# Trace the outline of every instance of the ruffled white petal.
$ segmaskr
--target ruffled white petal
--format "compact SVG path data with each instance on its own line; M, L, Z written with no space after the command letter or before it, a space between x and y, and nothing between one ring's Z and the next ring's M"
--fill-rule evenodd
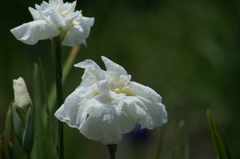
M73 12L74 12L76 5L76 1L75 1L71 3L66 2L68 3L65 3L59 7L58 8L59 12L64 16L62 17L65 17L69 14Z
M36 44L38 41L39 40L43 40L58 36L60 33L60 31L53 27L45 21L43 20L36 20L38 21L34 21L27 23L26 23L13 29L11 29L11 32L16 38L17 39L27 44L32 45Z
M90 33L90 30L94 23L94 18L82 17L82 19L80 23L80 24L82 27L84 31L84 33L83 37L84 37L81 41L81 43L85 45L86 46L87 45L86 42L86 37L87 39Z
M81 11L77 11L75 12L70 13L65 17L65 21L66 20L71 24L74 26L79 24L82 18L82 16ZM78 23L74 23L76 19L79 19L79 22Z
M34 20L42 20L41 17L41 16L38 11L30 7L28 8Z
M114 144L119 143L122 137L122 134L128 132L132 130L135 124L134 119L130 117L128 113L121 109L124 102L116 101L107 101L103 102L102 100L106 96L101 94L91 98L79 98L76 91L70 95L66 100L64 104L60 107L54 115L60 120L67 123L71 127L79 129L82 134L88 138L94 140L99 141L103 144Z
M55 116L60 120L69 124L69 126L74 127L79 129L81 124L85 119L87 115L85 111L85 106L87 106L86 103L87 103L94 97L94 93L96 89L96 85L94 85L91 87L86 87L85 85L81 84L76 90L67 97L63 105L56 111Z
M102 59L104 63L107 70L107 71L111 71L115 72L120 75L128 75L125 69L121 66L115 63L107 58L103 56L101 56Z
M58 27L66 29L70 27L70 24L66 21L64 19L57 9L51 5L43 1L43 2L40 7L41 7L41 11L44 16L45 17L56 27Z
M77 25L77 26L70 28L67 32L62 42L62 45L74 47L79 44L83 44L86 45L85 41L82 40L86 39L82 36L84 35L84 31L80 25Z
M89 28L93 26L94 24L95 19L93 18L86 17L82 17L84 24L83 23L84 27L85 28Z
M128 102L131 100L131 101L126 108L132 116L133 116L137 123L139 123L142 127L143 128L154 129L152 128L158 127L162 125L168 121L167 116L167 112L164 105L161 103L155 103L147 99L140 97L134 96L131 96L127 97L129 101Z
M129 85L129 89L124 93L134 95L127 97L129 104L129 108L131 113L135 118L138 123L144 127L151 129L162 125L168 121L167 117L168 115L165 106L161 103L162 99L160 95L158 94L152 89L148 87L135 82L130 82ZM129 101L133 101L131 102L129 102Z
M74 65L76 67L87 69L97 70L101 69L93 60L87 59L87 60L80 62Z
M110 90L110 88L108 84L108 80L107 79L103 79L105 80L97 81L97 85L98 91L102 97L103 98L99 98L99 102L104 103L112 102L116 100L117 100L116 96L114 92Z
M129 84L129 88L126 92L127 94L131 94L145 98L153 102L157 103L161 103L162 99L162 97L152 89L149 87L143 85L136 82L131 81Z
M87 60L80 62L74 65L76 67L78 67L86 69L82 78L83 81L90 81L88 80L96 82L100 80L104 79L104 73L103 71L94 61L90 60ZM93 80L90 80L91 79Z
M49 0L49 3L55 6L58 6L63 5L63 0Z
M81 12L78 12L74 14L71 14L65 18L67 19L71 22L72 20L72 26L74 26L70 28L66 34L65 37L62 42L62 45L69 46L73 47L79 44L84 44L86 47L86 39L89 35L90 31L90 27L92 26L94 22L94 18L91 18L81 17ZM79 14L77 18L76 15L78 14ZM75 20L78 19L80 19L79 20ZM79 22L77 22L80 21L80 25Z

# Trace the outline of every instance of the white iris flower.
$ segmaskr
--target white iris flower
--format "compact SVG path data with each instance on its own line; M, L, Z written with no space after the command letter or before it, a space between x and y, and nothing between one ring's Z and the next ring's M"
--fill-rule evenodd
M17 107L23 110L24 111L26 111L28 107L32 105L32 102L28 92L27 87L23 78L19 77L17 80L13 80L14 96L14 100L16 107Z
M60 121L65 122L71 127L79 129L84 136L92 140L100 141L101 143L106 145L111 144L116 144L121 141L122 134L130 132L134 127L136 123L140 124L144 128L152 129L162 125L168 121L166 108L161 102L163 98L152 89L148 87L135 82L131 81L131 75L128 75L125 69L102 55L102 59L105 64L107 70L105 71L100 68L95 62L89 59L74 65L76 67L84 68L85 70L80 86L72 93L67 97L63 105L56 111L55 115Z
M90 27L94 25L94 18L83 17L80 11L75 11L76 1L72 3L63 3L63 0L49 0L49 3L43 1L40 6L36 4L34 9L30 7L28 8L34 20L28 23L25 23L11 30L12 34L19 40L27 44L32 45L36 44L40 40L50 39L59 35L61 39L63 45L69 46L73 47L79 44L83 44L86 45L86 39L89 35L90 31Z

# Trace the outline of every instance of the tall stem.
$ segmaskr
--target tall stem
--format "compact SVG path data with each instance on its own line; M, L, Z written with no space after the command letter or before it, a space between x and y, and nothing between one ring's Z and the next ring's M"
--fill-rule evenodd
M117 148L117 144L112 144L114 145L107 145L107 147L109 151L110 155L110 159L115 159L115 155Z
M55 75L56 90L57 96L57 108L58 108L63 104L63 100L62 83L62 70L61 53L61 47L60 36L58 36L52 39L52 51L54 63ZM63 132L63 123L60 121L58 121L58 139L57 139L59 147L59 159L64 159L64 155Z
M27 158L27 159L31 159L31 157L30 152L26 152Z

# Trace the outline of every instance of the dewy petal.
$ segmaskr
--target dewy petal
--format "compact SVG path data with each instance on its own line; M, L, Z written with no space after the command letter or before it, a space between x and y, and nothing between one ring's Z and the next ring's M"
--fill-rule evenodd
M30 7L28 8L34 20L42 20L41 16L38 11Z
M27 23L26 23L15 28L11 29L11 32L16 38L17 39L27 44L32 45L36 44L38 41L39 40L43 40L58 36L60 33L60 31L53 27L45 21L43 20L36 20L38 21L34 21Z
M128 75L125 69L121 66L115 63L107 58L103 56L101 56L102 59L105 64L107 71L111 71L116 72L120 75Z

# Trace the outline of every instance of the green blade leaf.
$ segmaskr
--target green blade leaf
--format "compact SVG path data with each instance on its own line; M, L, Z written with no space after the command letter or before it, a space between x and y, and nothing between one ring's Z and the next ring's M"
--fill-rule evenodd
M223 127L222 127L221 131L223 139L224 146L226 151L226 154L228 159L232 159L232 156L231 155L229 146L227 140Z
M4 142L6 147L6 151L9 159L13 159L14 157L14 153L12 139L13 135L12 130L12 113L11 108L12 102L9 106L9 108L6 116L5 125L5 138Z
M31 152L33 146L34 138L34 120L33 109L34 108L30 107L29 106L26 118L26 122L25 129L23 136L23 141L22 145L24 150L26 151L24 152Z
M222 159L220 147L218 141L219 134L217 133L217 129L214 121L211 115L209 110L207 110L207 114L208 120L210 127L211 132L214 144L216 152L217 152L217 157L218 159Z
M175 144L173 153L173 157L171 158L176 159L177 159L179 155L179 150L181 145L183 130L184 122L182 119L179 123L177 132L177 136Z
M219 134L217 130L217 128L213 119L209 110L207 110L207 115L209 123L212 136L215 148L217 154L217 158L220 159L228 159L224 145Z
M184 141L186 141L185 144L185 150L184 155L184 159L189 159L190 150L189 149L189 143L187 139Z
M46 140L45 134L45 130L43 124L43 120L42 115L43 113L41 99L41 90L40 77L39 68L37 64L35 62L34 67L34 88L34 113L35 117L34 126L35 131L34 142L35 140L34 145L37 157L36 155L35 158L42 159L47 159L47 154L46 143L45 138Z
M40 69L41 79L43 86L43 96L45 104L46 111L47 117L47 121L48 129L51 141L51 144L53 156L54 159L57 159L57 155L55 143L56 137L55 138L54 133L51 121L50 120L50 114L48 102L47 93L46 85L45 80L43 68L42 64L40 59L39 58L39 63Z
M19 117L19 116L16 110L15 105L16 104L12 103L12 115L13 121L14 131L17 138L20 144L22 145L22 139L24 130L24 126L20 118Z

